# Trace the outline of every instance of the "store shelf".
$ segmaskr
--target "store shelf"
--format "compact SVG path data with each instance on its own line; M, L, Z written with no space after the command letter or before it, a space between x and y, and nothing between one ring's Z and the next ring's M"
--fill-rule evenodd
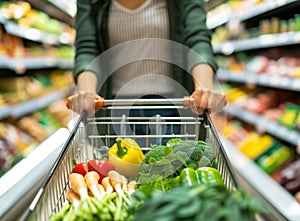
M10 116L11 112L11 106L7 105L3 105L5 106L1 106L0 109L0 120L3 119L8 118L6 117Z
M296 146L300 145L300 133L294 130L291 130L284 126L283 126L276 122L270 120L262 116L243 109L240 107L236 105L230 104L228 104L225 109L226 112L242 120L251 124L255 125L261 129L263 129L268 133L272 135L288 142Z
M6 21L5 23L4 21L4 26L7 33L29 40L46 44L53 45L53 46L57 45L66 44L70 44L71 46L72 42L67 38L63 37L63 35L58 35L44 32L34 28L29 28L20 26L14 22Z
M265 86L275 88L289 90L293 91L300 92L300 79L298 78L292 78L288 77L271 75L265 74L257 74L245 71L241 72L231 72L230 70L224 69L219 69L217 73L217 76L218 80L249 84L253 84L261 86Z
M75 17L77 11L76 2L75 0L72 1L68 0L48 0L48 2L49 2L56 6L66 13L67 14L72 17Z
M244 40L233 40L214 45L214 52L218 54L230 55L231 54L237 52L250 50L267 48L272 47L282 47L282 46L298 44L300 43L300 31L296 31L294 32L288 32L276 34L268 34L257 37Z
M16 105L9 105L1 106L0 109L0 120L4 119L10 116L14 118L18 118L30 113L34 112L38 110L46 107L50 104L60 99L64 98L68 95L69 95L72 90L72 88L66 88L64 89L58 90L52 93L27 101L21 103Z
M76 7L76 1L74 0L73 1L67 0L27 0L31 5L40 10L43 11L52 17L57 19L70 25L71 26L73 26L74 21L74 17L76 13L77 8Z
M32 100L21 103L17 105L11 106L11 111L10 115L14 118L18 118L30 113L34 112L38 110L46 107L50 104L60 99L64 98L69 94L70 94L71 89L69 88L65 88L67 89L58 90L54 92Z
M240 152L239 152L237 148L225 138L220 135L223 144L230 161L234 168L246 183L251 185L246 187L248 191L252 192L256 196L261 199L268 205L270 210L270 215L274 218L269 220L273 220L282 221L280 220L296 221L300 220L300 204L296 202L293 196L290 194L281 186L275 181L271 179L269 175L264 172L255 164L248 158ZM243 187L243 181L240 181Z
M21 161L0 178L0 202L6 202L2 204L0 208L0 217L1 221L17 220L27 208L40 188L46 178L49 174L53 164L54 164L64 144L69 136L69 130L65 128L61 128L54 133L37 147L29 156Z
M3 69L9 69L13 70L17 72L21 69L21 70L25 69L26 70L41 69L54 68L59 67L57 68L67 69L71 69L73 66L73 59L69 58L70 59L50 56L40 57L29 57L13 58L7 57L1 56L3 57L0 57L1 62L0 63L0 68Z
M67 58L57 58L56 61L56 66L61 69L72 69L74 65L74 59L72 58L73 59Z
M235 13L231 11L229 11L225 13L221 13L218 15L214 15L214 17L210 17L208 13L207 26L211 29L215 28L222 25L223 25L232 20L241 22L255 17L263 14L272 10L275 10L280 8L281 7L286 6L293 3L297 3L299 1L295 0L280 0L278 1L266 1L259 4L255 6L249 8L245 11L242 11L238 13Z

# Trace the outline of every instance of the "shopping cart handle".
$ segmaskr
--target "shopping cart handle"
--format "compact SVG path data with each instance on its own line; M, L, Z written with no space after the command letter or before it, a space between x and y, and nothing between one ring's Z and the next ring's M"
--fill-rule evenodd
M104 103L105 99L101 97L100 97L96 99L95 100L95 107L104 107L105 105ZM72 99L73 95L71 96L69 96L66 101L66 106L68 109L72 109L71 108L69 101L70 100Z
M97 98L95 101L95 108L105 107L114 105L118 105L120 106L136 104L137 105L166 105L168 104L181 105L185 107L191 107L194 103L194 99L188 96L184 96L183 98L174 98L168 99L164 98L158 99L106 99L102 97ZM73 96L69 96L67 100L66 101L66 106L69 110L71 108L69 102L69 100L71 100Z

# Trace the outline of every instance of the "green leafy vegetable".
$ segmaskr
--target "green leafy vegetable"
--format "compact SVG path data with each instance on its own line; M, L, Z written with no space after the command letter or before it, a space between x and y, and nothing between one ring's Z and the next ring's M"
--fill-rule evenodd
M266 208L262 203L252 196L242 190L238 189L231 192L223 185L211 184L201 184L203 185L185 186L175 186L172 190L167 192L156 190L149 196L147 196L138 190L133 195L136 201L143 202L137 207L129 209L133 216L133 221L143 220L144 221L160 220L177 221L201 220L210 221L236 220L251 221L255 221L255 213L265 212Z

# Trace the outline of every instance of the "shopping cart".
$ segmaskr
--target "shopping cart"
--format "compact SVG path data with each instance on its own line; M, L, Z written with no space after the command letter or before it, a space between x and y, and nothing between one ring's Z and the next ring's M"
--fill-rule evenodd
M216 155L216 162L226 185L229 190L235 189L237 185L235 176L229 161L211 119L207 113L200 116L182 116L173 118L169 117L156 116L152 117L129 117L125 115L113 117L90 117L84 112L75 124L65 145L47 179L36 196L25 216L26 220L40 221L49 220L51 214L59 212L66 201L66 191L69 187L68 177L73 167L74 159L77 162L86 162L87 160L100 157L107 148L116 137L130 137L142 141L140 146L144 152L147 152L153 142L160 143L164 139L179 138L185 140L203 140L212 147ZM160 99L120 100L103 100L97 101L97 105L111 110L120 109L136 109L175 108L182 111L192 104L192 100L184 98L180 99ZM136 127L141 125L152 129L151 133L145 129L145 134L135 134ZM180 125L180 133L173 133L172 129L176 125ZM171 133L165 134L162 132L167 125L171 129ZM105 134L98 130L99 126L105 127ZM130 133L128 133L128 125L130 125ZM117 134L112 132L118 130Z

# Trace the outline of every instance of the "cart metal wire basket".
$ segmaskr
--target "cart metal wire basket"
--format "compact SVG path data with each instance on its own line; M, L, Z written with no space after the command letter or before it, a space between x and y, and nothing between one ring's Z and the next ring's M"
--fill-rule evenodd
M236 179L231 165L220 140L217 132L210 117L207 113L200 116L183 116L174 118L157 116L148 118L140 117L128 117L124 115L117 117L88 117L84 112L79 118L71 132L69 137L64 146L50 173L31 204L24 218L25 220L40 221L48 221L53 213L58 213L66 201L66 191L69 187L68 177L73 167L74 158L78 162L84 162L101 156L102 151L107 151L107 148L116 137L130 137L134 139L138 139L143 152L147 152L153 142L157 143L161 143L163 139L180 138L184 140L203 140L215 150L217 164L226 185L229 190L235 189L237 185ZM113 103L118 103L118 107L110 105L112 102L106 101L105 105L107 109L158 108L171 108L184 109L186 105L183 105L184 100L180 99L172 99L172 106L154 106L158 104L166 103L160 99L151 102L147 101L143 101L139 100L138 106L123 106L128 104L128 99L125 103L122 101L113 101ZM139 125L145 127L145 134L135 134L136 129ZM173 125L180 125L181 129L179 134L172 131ZM164 127L168 126L172 129L169 134L164 134ZM98 132L99 125L106 128L104 133ZM132 132L128 134L127 128L129 124ZM118 134L112 133L117 127L119 132ZM150 134L147 128L152 129ZM148 106L142 106L146 102ZM104 106L102 101L101 106Z

